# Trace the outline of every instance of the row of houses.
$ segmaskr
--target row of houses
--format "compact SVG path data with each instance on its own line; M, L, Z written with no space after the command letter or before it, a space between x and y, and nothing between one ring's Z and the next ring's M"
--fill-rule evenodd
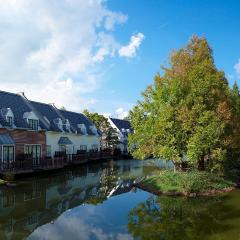
M99 155L100 149L100 143L101 133L91 121L83 114L59 109L53 104L47 104L28 100L24 94L16 94L0 91L0 159L1 169L18 168L26 168L26 163L32 169L37 166L50 165L56 164L56 159L63 161L73 161L78 156L88 153L95 158L99 158L104 155ZM118 131L120 143L118 147L127 152L126 146L127 140L127 133L130 129L130 125L126 125L125 120L109 119L112 126Z

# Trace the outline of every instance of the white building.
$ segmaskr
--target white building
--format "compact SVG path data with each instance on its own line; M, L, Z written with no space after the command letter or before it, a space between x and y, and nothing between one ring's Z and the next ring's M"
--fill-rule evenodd
M133 132L133 130L129 121L120 119L112 118L109 117L108 120L112 128L116 130L118 134L118 138L120 143L116 146L122 151L120 152L128 154L128 134Z
M79 152L100 151L100 131L96 127L84 114L62 110L57 109L54 105L47 104L36 102L31 101L30 103L34 112L36 112L36 115L45 123L46 133L46 157L52 157L57 156L64 152L68 154L75 154Z

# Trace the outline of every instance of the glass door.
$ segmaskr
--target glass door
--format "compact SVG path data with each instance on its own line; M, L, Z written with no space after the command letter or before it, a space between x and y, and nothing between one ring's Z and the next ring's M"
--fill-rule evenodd
M3 146L3 160L2 158L3 166L5 167L9 166L14 160L15 151L14 150L14 146Z
M25 154L31 155L33 163L33 165L38 165L40 164L41 154L41 145L25 145Z
M60 152L64 153L65 155L67 151L67 149L66 145L59 145L59 148Z

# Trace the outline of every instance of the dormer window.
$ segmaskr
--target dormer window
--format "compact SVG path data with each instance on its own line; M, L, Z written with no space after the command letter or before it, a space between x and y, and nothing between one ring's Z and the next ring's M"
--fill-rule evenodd
M70 123L68 119L64 120L64 123L63 123L66 129L69 130L70 130Z
M63 123L61 119L59 118L55 119L54 118L54 122L58 127L62 132L63 130Z
M86 135L87 134L87 130L85 124L78 124L78 129L79 127L81 131L82 133L82 134Z
M6 119L10 126L14 125L13 124L13 117L11 116L7 116Z
M39 124L38 120L34 119L28 119L28 121L29 127L33 130L38 130L38 126Z
M96 135L98 134L96 126L92 125L93 126L90 126L91 131Z
M12 111L11 108L3 108L2 110L1 108L1 112L0 110L2 116L8 124L9 126L13 126L14 124L14 116Z
M26 121L28 125L28 127L32 130L39 130L39 121L38 117L33 113L35 112L25 112L23 116L23 117Z

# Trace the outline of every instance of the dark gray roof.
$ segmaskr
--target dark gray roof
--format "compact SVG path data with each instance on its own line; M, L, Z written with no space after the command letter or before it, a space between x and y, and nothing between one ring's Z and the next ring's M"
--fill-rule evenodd
M48 104L32 101L30 101L24 97L18 94L8 93L9 92L0 91L0 124L4 127L11 127L3 116L5 111L7 113L7 107L11 109L14 115L14 125L18 128L22 128L29 129L27 122L23 117L25 112L34 112L39 119L39 124L41 128L48 131L61 132L61 130L56 123L56 119L61 119L63 123L67 123L66 119L68 119L70 124L70 129L67 128L66 125L63 125L63 130L66 132L70 132L74 133L83 134L77 124L84 124L86 127L88 135L95 135L91 130L90 126L94 125L84 114L78 113L62 110L57 109L55 106ZM98 130L99 135L102 133Z
M59 116L52 105L43 103L41 103L33 101L29 101L30 103L38 113L42 115L42 118L46 117L50 123L50 124L47 130L55 131L57 132L61 132L61 131L54 121L55 119L60 118Z
M58 144L63 145L71 145L72 144L71 140L67 137L60 137L59 142L58 140Z
M9 134L0 134L0 145L13 145L16 143L14 141Z
M132 132L133 130L129 121L121 119L111 118L110 119L115 125L118 129L118 130L122 132L122 129L128 129Z
M77 133L82 134L81 130L78 126L78 124L84 124L86 127L88 136L89 135L95 135L90 128L90 126L94 125L91 120L84 115L85 114L79 113L63 110L59 110L62 115L67 119L69 120L70 124L77 132ZM98 129L98 134L101 135L101 133Z
M26 120L23 119L23 114L26 112L31 112L31 110L25 103L22 96L15 94L2 91L0 91L0 109L4 109L9 108L11 109L14 115L14 125L18 128L29 128L28 124L27 124ZM5 119L1 113L0 114L0 124L4 127L10 127L8 123Z

